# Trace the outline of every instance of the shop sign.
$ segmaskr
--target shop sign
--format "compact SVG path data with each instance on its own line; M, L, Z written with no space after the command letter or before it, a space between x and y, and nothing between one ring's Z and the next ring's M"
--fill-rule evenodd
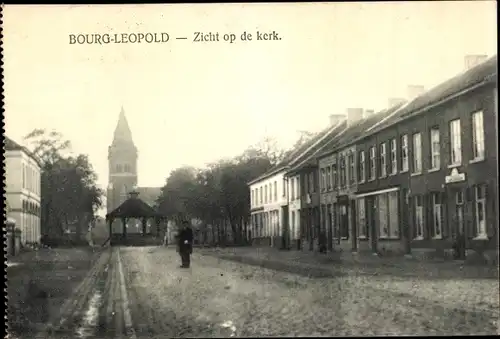
M465 173L459 173L457 169L458 168L453 168L450 175L445 177L445 180L446 184L460 182L465 181Z

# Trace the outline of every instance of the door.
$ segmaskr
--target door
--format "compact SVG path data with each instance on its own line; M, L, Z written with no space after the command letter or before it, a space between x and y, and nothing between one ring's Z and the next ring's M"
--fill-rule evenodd
M333 250L333 234L332 215L332 204L328 204L327 207L327 232L328 246L328 250L331 251Z
M356 200L351 200L350 203L350 207L349 214L351 215L352 225L351 229L352 229L351 239L352 243L352 250L357 253L358 245L357 241L358 237L357 230L358 230L357 219Z
M289 236L289 211L288 206L283 206L282 209L283 220L282 229L282 233L281 237L282 241L282 246L283 248L287 248L287 239Z
M369 229L369 233L371 245L371 248L373 253L377 253L377 233L376 229L377 229L376 219L377 211L375 195L370 197L367 197L366 202L367 200L367 221Z
M344 204L343 204L341 205L340 206L340 233L340 237L338 238L342 239L348 237L349 224L348 215L348 205Z
M466 256L466 242L467 237L465 233L465 229L464 206L464 195L463 190L456 190L454 196L455 201L451 203L455 208L455 217L452 219L455 219L453 234L455 234L454 243L455 259L461 260L465 260Z

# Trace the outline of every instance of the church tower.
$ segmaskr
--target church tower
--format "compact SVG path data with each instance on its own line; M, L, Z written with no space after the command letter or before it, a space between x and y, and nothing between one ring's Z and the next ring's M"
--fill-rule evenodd
M130 192L133 188L137 186L137 164L138 154L137 149L133 141L132 134L122 106L119 116L112 143L108 148L108 159L109 171L107 197L107 212L109 213L127 199Z

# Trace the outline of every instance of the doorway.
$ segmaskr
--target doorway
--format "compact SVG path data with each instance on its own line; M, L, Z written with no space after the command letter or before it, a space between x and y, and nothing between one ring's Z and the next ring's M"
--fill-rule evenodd
M377 253L377 234L376 214L377 216L376 196L371 196L366 198L367 219L367 223L369 228L369 234L371 246L372 253Z
M454 235L453 247L454 253L454 259L459 260L465 260L466 256L466 242L467 236L465 231L465 227L464 206L465 205L464 198L464 193L461 189L455 191L453 195L454 199L451 205L454 206L454 217L450 220L455 220L452 231Z

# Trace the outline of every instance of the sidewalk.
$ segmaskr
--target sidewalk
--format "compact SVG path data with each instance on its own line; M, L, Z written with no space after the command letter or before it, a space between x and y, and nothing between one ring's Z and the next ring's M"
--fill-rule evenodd
M443 279L468 278L499 279L499 270L495 267L464 265L460 262L448 261L423 262L406 259L405 257L381 257L368 254L354 254L350 252L321 254L316 252L293 251L283 251L268 247L241 247L239 248L217 248L199 250L202 253L211 254L216 256L234 260L243 259L260 262L264 267L266 263L279 263L307 269L315 268L323 270L331 270L351 274L374 275L374 276L385 275L408 277L432 278Z

